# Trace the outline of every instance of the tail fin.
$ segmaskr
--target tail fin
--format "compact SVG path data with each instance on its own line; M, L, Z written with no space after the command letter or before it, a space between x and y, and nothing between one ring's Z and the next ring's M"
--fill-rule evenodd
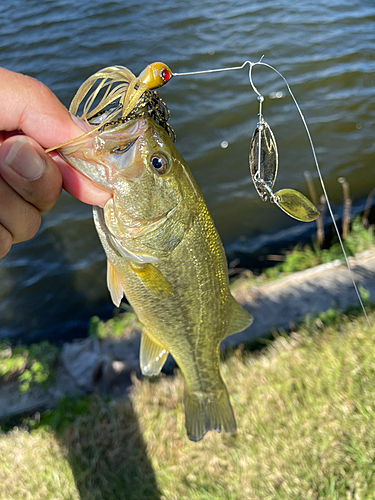
M196 442L201 440L208 431L213 430L220 432L222 428L226 432L235 433L237 428L233 410L229 400L229 396L225 387L216 395L192 392L185 386L184 400L185 408L185 423L189 439Z

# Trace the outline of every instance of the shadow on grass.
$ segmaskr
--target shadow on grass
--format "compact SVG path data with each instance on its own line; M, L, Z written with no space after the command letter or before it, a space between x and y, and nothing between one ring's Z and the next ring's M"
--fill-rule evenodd
M152 466L148 457L147 450L136 416L133 410L132 403L128 397L119 402L106 401L96 395L90 395L75 401L65 399L53 410L44 414L41 419L41 424L46 424L55 429L59 442L67 451L67 456L81 500L140 500L160 500L160 492L157 486Z
M120 401L105 400L95 394L74 399L64 398L52 409L42 413L38 422L28 415L13 416L0 422L2 433L18 429L38 431L40 429L46 431L43 440L46 449L42 454L47 452L47 457L43 462L35 463L25 455L34 457L35 452L32 448L35 441L31 439L25 442L26 446L19 480L27 482L32 477L37 489L43 491L42 477L47 476L52 478L48 487L54 491L53 497L67 498L64 485L71 483L70 473L66 475L63 457L68 461L78 495L73 495L72 500L157 500L161 498L147 450L131 400L126 396ZM56 441L62 451L57 457L51 449L51 455L48 450ZM24 498L22 494L11 498L19 499ZM10 469L15 465L9 462Z

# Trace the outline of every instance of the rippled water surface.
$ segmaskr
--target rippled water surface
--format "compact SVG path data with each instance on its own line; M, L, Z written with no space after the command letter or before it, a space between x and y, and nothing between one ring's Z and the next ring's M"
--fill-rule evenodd
M341 188L337 181L338 176L345 176L349 182L354 204L360 205L374 185L375 89L375 8L372 1L337 1L263 2L206 0L188 3L178 0L128 2L123 0L102 2L63 0L14 0L0 4L0 49L2 66L36 77L50 87L67 107L83 80L102 67L117 64L125 65L137 75L151 61L163 60L176 72L235 66L248 59L256 62L264 53L266 62L277 67L289 81L308 121L332 203L339 213L341 202ZM292 220L272 205L263 203L253 188L248 171L249 142L257 120L257 100L249 86L246 71L176 78L159 92L171 110L171 123L177 134L177 147L187 161L203 192L227 250L250 253L273 239L281 243L288 234L300 234L305 228L304 224ZM9 255L0 261L0 338L6 336L34 339L46 336L57 339L70 338L84 333L90 314L108 314L112 309L105 283L105 258L92 224L91 209L64 193L55 208L44 216L41 230L32 241L15 246ZM307 138L296 110L280 78L269 69L255 68L253 81L265 97L264 114L278 141L280 164L275 188L292 187L307 193L303 172L307 169L317 178ZM229 143L226 149L219 147L223 140Z

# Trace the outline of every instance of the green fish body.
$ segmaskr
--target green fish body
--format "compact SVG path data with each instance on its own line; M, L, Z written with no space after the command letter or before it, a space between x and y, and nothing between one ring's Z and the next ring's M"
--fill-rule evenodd
M220 375L219 360L219 345L224 338L249 326L252 321L252 316L238 304L230 293L225 253L219 236L202 195L187 166L165 131L149 117L142 117L88 139L82 144L65 148L60 151L73 166L99 185L112 192L113 196L104 208L94 207L94 222L108 259L107 281L113 302L118 306L124 293L143 325L140 353L141 370L144 375L158 375L170 352L183 374L185 382L184 402L187 433L191 440L198 441L210 430L236 432L236 424L226 387Z

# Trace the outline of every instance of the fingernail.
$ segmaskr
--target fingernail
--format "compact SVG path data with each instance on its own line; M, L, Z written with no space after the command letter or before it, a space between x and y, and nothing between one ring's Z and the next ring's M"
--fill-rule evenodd
M45 167L44 161L27 140L26 138L20 137L14 142L5 159L5 163L25 179L30 181L37 180L43 174Z

